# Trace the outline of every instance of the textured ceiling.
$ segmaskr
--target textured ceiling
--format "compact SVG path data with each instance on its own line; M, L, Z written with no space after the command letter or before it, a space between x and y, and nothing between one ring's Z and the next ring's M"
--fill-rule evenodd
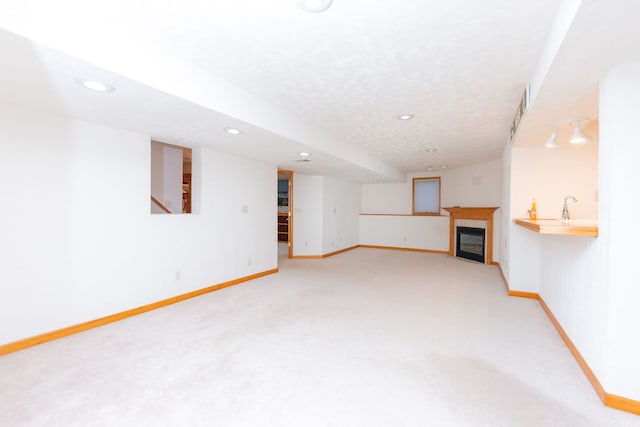
M295 0L169 1L34 0L27 2L9 0L0 17L0 25L62 51L80 53L79 59L108 66L95 58L116 58L141 63L160 74L171 74L153 52L162 53L203 74L225 81L304 124L298 127L269 129L263 124L218 108L215 112L252 129L265 144L252 143L250 155L276 161L280 166L311 173L337 174L364 181L390 178L360 159L368 154L402 172L425 170L427 165L452 167L499 158L508 137L511 119L524 86L531 80L559 5L558 0L449 0L406 0L399 2L375 0L335 0L329 10L320 14L309 14L297 9ZM182 134L194 145L201 143L213 128L197 126L207 105L191 106L169 85L162 88L163 93L152 95L154 72L134 78L145 85L126 92L118 88L119 106L135 106L141 91L159 100L139 124L127 122L128 115L112 106L94 107L96 114L84 118L141 131L175 142ZM58 96L65 99L68 114L87 115L82 98L66 89L63 97L57 85ZM296 149L314 152L311 165L291 164ZM184 126L166 124L166 118L174 110L180 112ZM396 116L407 113L416 115L411 121L399 121ZM285 145L275 150L276 140ZM425 152L429 147L439 150L434 153ZM84 50L73 47L84 42ZM174 86L184 83L183 75ZM254 104L246 102L246 110Z
M409 1L397 2L338 0L322 15L305 14L296 9L293 2L281 2L278 8L246 1L233 8L228 4L194 14L181 10L180 19L188 23L189 35L185 36L182 29L158 18L152 20L156 28L139 36L176 54L184 61L195 64L299 116L308 123L328 130L350 144L375 155L403 171L423 170L429 164L454 166L498 158L508 137L515 106L536 65L557 7L557 0L514 2L510 0L475 1ZM415 119L403 122L396 119L402 113L415 114ZM437 153L427 153L426 148L438 148Z

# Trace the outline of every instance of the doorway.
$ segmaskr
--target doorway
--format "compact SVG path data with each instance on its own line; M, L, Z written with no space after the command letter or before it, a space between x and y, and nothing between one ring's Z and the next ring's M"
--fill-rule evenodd
M285 256L292 259L293 253L293 172L285 170L278 170L277 219L277 229L278 257Z

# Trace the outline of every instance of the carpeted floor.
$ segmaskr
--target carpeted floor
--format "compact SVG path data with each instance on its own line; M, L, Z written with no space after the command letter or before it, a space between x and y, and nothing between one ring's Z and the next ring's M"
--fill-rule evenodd
M0 426L391 426L640 426L640 417L604 407L536 301L507 297L497 268L439 255L362 248L321 260L280 260L280 273L245 283L142 315L0 358Z

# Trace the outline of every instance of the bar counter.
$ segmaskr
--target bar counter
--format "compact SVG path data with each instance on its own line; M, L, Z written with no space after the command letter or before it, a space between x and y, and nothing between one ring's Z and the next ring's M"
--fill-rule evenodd
M575 220L539 219L533 220L526 218L515 218L514 223L540 234L578 236L585 236L598 237L598 225L597 220L587 220L583 219Z

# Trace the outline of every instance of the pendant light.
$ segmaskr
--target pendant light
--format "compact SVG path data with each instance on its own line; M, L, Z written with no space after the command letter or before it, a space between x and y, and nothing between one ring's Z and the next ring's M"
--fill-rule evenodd
M588 142L589 142L589 138L584 135L581 130L580 125L580 121L577 121L577 122L573 130L573 133L569 141L570 144L584 144Z
M547 148L553 148L557 147L556 136L557 138L557 131L555 128L553 132L550 136L549 139L545 142L544 146Z

